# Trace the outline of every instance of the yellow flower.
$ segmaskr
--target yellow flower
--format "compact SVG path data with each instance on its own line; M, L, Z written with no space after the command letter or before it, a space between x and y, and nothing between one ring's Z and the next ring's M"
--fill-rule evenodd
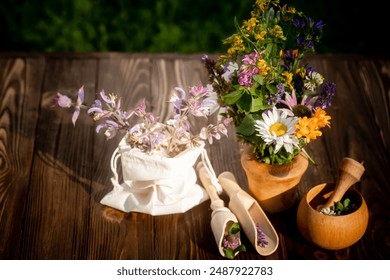
M283 40L286 40L286 36L285 38L283 34L283 30L279 25L275 25L272 29L271 31L270 29L270 33L276 37L277 38L279 38Z
M250 18L252 19L246 20L244 21L243 28L247 30L249 34L251 34L256 26L258 22L258 20L254 17Z
M227 52L229 56L231 56L235 54L240 51L244 51L245 49L245 45L244 47L243 41L240 35L235 34L237 35L234 35L233 40L232 47L228 49L228 51Z
M262 59L261 59L257 61L257 67L259 71L259 73L258 74L262 76L266 76L270 71L271 70L266 61Z
M286 77L285 78L285 82L290 89L291 89L292 91L293 87L291 83L292 83L293 74L287 71L284 71L282 74L282 76Z
M306 117L302 117L298 118L298 123L294 126L296 130L295 134L298 138L302 138L302 137L306 138L306 142L309 143L311 139L312 140L318 139L317 138L317 137L322 135L322 133L319 129L318 125L317 120L316 118L308 118L305 116Z
M264 38L267 33L265 30L261 30L260 32L255 32L254 36L257 41L265 40L264 39Z
M263 12L267 10L270 2L270 0L256 0L256 5L261 12Z
M283 15L288 13L290 14L294 14L296 13L296 9L293 7L287 5L283 5L285 6L281 7L281 11Z
M300 76L302 77L300 78L304 78L306 74L306 69L303 67L299 67L301 68L297 68L296 73L297 74Z

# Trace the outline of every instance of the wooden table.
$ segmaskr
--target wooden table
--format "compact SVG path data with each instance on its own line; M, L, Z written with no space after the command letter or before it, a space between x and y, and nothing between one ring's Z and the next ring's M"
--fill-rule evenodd
M210 201L206 201L183 214L153 216L137 213L124 213L99 204L99 200L111 189L109 159L120 139L109 141L95 132L93 122L86 116L82 116L74 128L68 113L51 108L52 100L57 92L72 93L84 84L88 101L92 101L95 93L102 89L123 96L123 106L136 104L145 97L149 108L163 117L169 113L165 102L175 86L187 87L208 79L200 55L103 53L59 54L55 53L0 53L0 259L100 259L104 260L119 259L221 259L210 226ZM305 59L329 80L336 82L337 90L330 113L332 117L332 128L324 131L324 136L309 145L307 150L317 162L317 166L310 165L299 186L298 198L316 184L335 181L341 160L347 156L363 161L366 169L361 181L355 186L363 195L368 205L370 216L367 231L361 240L349 248L333 251L324 250L307 243L296 228L297 203L290 211L269 216L280 237L279 249L268 258L258 255L245 237L248 251L238 255L237 259L385 259L390 257L390 185L389 181L390 163L390 58L335 55L316 55ZM206 148L216 172L230 171L235 174L240 185L247 189L246 178L240 164L239 145L231 128L228 137Z

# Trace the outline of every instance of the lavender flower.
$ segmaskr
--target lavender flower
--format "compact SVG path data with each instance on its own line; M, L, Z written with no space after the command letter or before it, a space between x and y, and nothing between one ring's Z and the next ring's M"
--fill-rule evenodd
M281 83L280 83L276 86L277 90L277 93L267 98L267 101L268 105L275 105L281 102L282 98L283 97L285 93L285 89L283 84Z
M255 227L256 225L257 237L257 245L262 247L266 247L267 244L268 246L268 241L267 241L265 233L261 230L259 223L256 222Z
M331 100L335 93L336 89L336 84L332 82L324 82L321 87L320 90L320 94L319 92L318 98L315 103L315 108L319 107L323 109L324 109L327 107L331 106Z
M60 93L57 93L57 98L54 99L54 105L63 108L71 108L72 106L76 109L75 110L72 116L72 122L74 126L79 116L81 107L84 100L84 87L82 86L78 91L76 95L76 101L74 104L72 101L69 97Z

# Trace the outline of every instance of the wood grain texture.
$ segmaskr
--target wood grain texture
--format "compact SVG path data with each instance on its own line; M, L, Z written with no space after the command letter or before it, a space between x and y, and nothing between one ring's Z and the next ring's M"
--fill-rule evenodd
M39 114L40 89L45 63L44 59L26 58L1 58L0 61L1 68L0 73L1 80L0 87L0 229L0 255L6 258L16 258L18 257L23 236L24 226L24 216L30 191L30 187L31 167L34 160L33 157L35 142L35 136Z
M224 259L219 255L210 226L211 211L209 200L182 214L157 216L134 213L125 213L99 204L100 199L112 189L109 160L121 137L107 142L103 136L95 132L95 124L85 115L81 116L74 127L70 120L71 113L53 109L52 100L58 92L75 94L81 85L85 85L86 99L90 103L101 89L122 96L122 107L133 107L145 99L148 109L163 119L169 118L171 109L167 101L174 87L179 86L186 90L194 84L207 82L207 75L201 61L201 55L102 53L49 53L45 54L1 53L0 58L0 225L0 259L195 259ZM316 160L316 165L310 164L299 185L296 205L288 211L268 216L280 237L280 246L275 253L267 257L259 256L244 235L242 241L248 245L248 252L238 254L237 259L390 259L390 185L388 179L390 166L390 58L332 55L306 56L306 61L329 80L337 83L337 92L330 111L331 127L324 130L323 136L309 145L306 151ZM353 186L361 192L367 203L370 214L368 229L361 240L349 248L334 251L321 249L306 243L296 227L296 212L299 200L311 187L326 182L333 182L337 179L339 163L347 156L363 162L366 170L360 182ZM241 187L247 190L247 181L240 163L240 145L236 140L234 127L228 130L229 137L206 147L215 172L232 171ZM204 122L193 122L199 129Z

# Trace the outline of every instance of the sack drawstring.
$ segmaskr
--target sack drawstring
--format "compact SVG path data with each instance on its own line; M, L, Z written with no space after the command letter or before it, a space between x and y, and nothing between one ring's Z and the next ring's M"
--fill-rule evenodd
M110 165L111 165L111 169L114 175L114 178L112 178L116 181L118 181L117 165L117 161L121 155L119 152L119 148L116 148L112 155Z
M209 159L207 152L205 149L203 149L201 155L201 159L206 172L207 172L210 177L210 179L212 184L216 189L218 194L221 194L223 191L222 187L219 182L214 170Z

